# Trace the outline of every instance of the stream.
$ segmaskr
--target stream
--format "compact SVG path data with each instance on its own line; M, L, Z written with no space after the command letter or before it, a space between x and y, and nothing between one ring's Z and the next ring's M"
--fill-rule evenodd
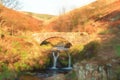
M41 71L39 70L34 72L30 72L30 74L32 74L32 76L35 76L38 77L39 79L45 79L45 78L48 78L53 76L56 76L60 74L65 74L69 72L72 70L71 55L69 53L67 53L67 56L68 56L68 66L66 67L59 68L57 67L58 60L60 53L59 51L64 50L64 51L67 51L68 50L68 48L64 48L64 47L57 47L57 50L59 50L58 52L54 51L51 54L53 59L53 62L52 62L53 63L52 66L45 70L41 70ZM28 73L29 73L29 72Z

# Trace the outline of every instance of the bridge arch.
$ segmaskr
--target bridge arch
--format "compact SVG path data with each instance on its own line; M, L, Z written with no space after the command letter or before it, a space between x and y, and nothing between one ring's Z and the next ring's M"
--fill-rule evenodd
M88 40L89 42L90 36L84 33L80 32L42 32L40 33L36 33L32 34L32 38L37 42L40 44L45 40L49 38L56 37L58 37L63 38L69 42L73 45L77 44L86 43Z
M54 43L54 39L56 39L57 43L56 45L63 44L65 45L69 44L70 46L72 46L72 42L71 42L65 38L59 36L52 36L52 37L48 37L44 39L43 41L41 41L40 45L47 44L47 43L50 44L50 42L52 43L52 41L51 40L53 40ZM51 39L51 40L50 40Z

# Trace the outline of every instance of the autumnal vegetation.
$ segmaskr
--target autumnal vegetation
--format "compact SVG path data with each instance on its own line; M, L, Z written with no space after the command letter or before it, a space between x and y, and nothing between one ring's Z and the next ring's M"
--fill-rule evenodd
M24 13L35 18L39 19L40 20L47 21L55 17L54 15L45 14L41 14L29 12L22 12Z
M83 32L88 33L88 35L92 36L91 42L87 44L83 45L79 44L77 45L73 45L70 49L69 53L71 54L73 59L72 58L73 63L78 62L84 59L90 59L94 57L95 60L99 60L102 63L106 63L107 61L111 61L112 63L111 59L114 59L119 60L120 54L120 5L120 1L118 0L111 0L111 2L108 0L102 1L104 0L99 0L95 2L86 6L81 7L57 17L45 15L42 17L45 19L40 19L33 17L35 16L41 18L41 16L37 14L28 13L26 14L23 12L15 11L7 8L1 5L0 6L0 75L7 75L2 78L7 77L9 78L12 73L14 78L16 72L19 73L20 71L24 71L38 69L44 69L50 65L50 61L51 61L49 52L50 53L53 46L63 43L67 43L68 42L63 39L59 38L50 38L46 40L41 43L37 43L33 40L31 35L35 32L65 32ZM62 52L60 59L66 60L67 58L65 54L64 53L66 52ZM61 61L62 65L67 65L67 62L63 61L64 62ZM46 20L47 18L47 22L45 22ZM10 74L5 74L8 73Z
M118 13L114 13L113 15L114 10L116 12L118 10L119 12L119 7L118 9L119 3L120 5L119 1L118 1L111 3L110 2L106 0L106 2L101 0L100 0L86 6L84 6L80 8L78 8L74 10L59 16L57 19L53 20L47 25L46 25L45 29L48 31L54 31L65 32L76 31L74 32L81 31L79 32L83 31L81 32L93 33L97 32L99 29L99 28L103 27L101 28L105 28L107 27L107 24L103 22L101 22L103 19L104 18L108 19L105 16L109 14L109 13L113 13L109 16L108 16L109 18L116 14L118 14ZM104 27L103 24L105 24L106 26ZM104 21L106 22L105 19ZM118 6L116 6L117 4ZM47 30L48 29L50 30Z
M23 14L20 12L9 9L4 7L5 6L0 5L0 26L1 30L10 33L8 34L12 34L13 31L14 35L16 33L20 33L22 31L40 31L40 26L42 25L42 21L38 20L34 18L31 17L33 16L30 16Z

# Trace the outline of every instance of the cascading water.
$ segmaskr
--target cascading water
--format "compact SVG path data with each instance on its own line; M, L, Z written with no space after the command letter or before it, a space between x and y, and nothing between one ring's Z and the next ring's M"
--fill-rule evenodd
M71 57L69 53L68 54L68 58L69 56L68 63L68 69L72 69L71 64Z
M58 50L55 54L54 50L52 53L53 59L53 65L51 69L57 69L57 66L56 68L57 64L57 61L60 53L58 52L61 51L68 51L68 48L66 48L62 46L57 46L56 49ZM63 69L67 70L71 70L72 69L71 64L71 55L68 53L67 52L68 58L68 66L64 68L61 69L65 70Z
M57 67L57 60L59 56L59 52L58 54L57 52L55 56L55 52L52 53L53 57L53 64L52 69L57 69L56 65Z
M71 64L71 57L69 53L67 53L68 57L68 67L62 69L71 70L72 69Z
M56 47L52 50L51 54L53 62L52 61L52 66L51 67L47 67L49 68L44 72L46 73L41 73L36 76L38 76L44 78L42 77L46 77L57 76L57 75L62 73L63 74L69 73L68 72L73 69L72 68L71 66L72 66L71 60L71 56L68 52L67 54L68 48L62 47L58 47L60 46ZM67 55L66 56L68 56L68 60L66 60L68 64L68 66L64 68L64 66L62 66L62 63L61 65L59 61L58 63L58 59L62 52L62 51L66 51ZM51 57L50 56L50 58L51 58ZM66 58L67 57L65 57L65 58ZM60 62L60 59L59 60ZM62 60L62 59L61 58L61 60ZM56 79L56 78L55 77L55 79Z

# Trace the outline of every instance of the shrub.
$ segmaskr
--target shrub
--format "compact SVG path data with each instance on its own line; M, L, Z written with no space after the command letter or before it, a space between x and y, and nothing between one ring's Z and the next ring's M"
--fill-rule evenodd
M25 71L30 70L32 69L31 66L26 63L21 61L22 62L16 62L14 65L17 72L22 71L24 71L27 70Z
M76 44L78 45L73 45L70 49L70 53L73 54L79 53L83 50L84 46L80 44Z
M68 65L68 58L69 60L67 52L63 51L65 52L61 52L59 57L58 60L59 67L63 66L61 67L67 67Z
M82 52L83 58L91 58L95 56L97 54L100 47L100 46L99 42L95 41L93 41L91 42L86 45L85 46L83 51Z
M81 54L82 56L81 52L83 51L84 47L83 45L79 44L75 45L74 45L70 48L69 53L70 53L72 58L72 62L74 63L79 60L81 60Z
M2 68L2 72L0 72L0 80L14 80L16 77L16 73L15 72L10 70L7 66L7 65L3 63L1 66Z

